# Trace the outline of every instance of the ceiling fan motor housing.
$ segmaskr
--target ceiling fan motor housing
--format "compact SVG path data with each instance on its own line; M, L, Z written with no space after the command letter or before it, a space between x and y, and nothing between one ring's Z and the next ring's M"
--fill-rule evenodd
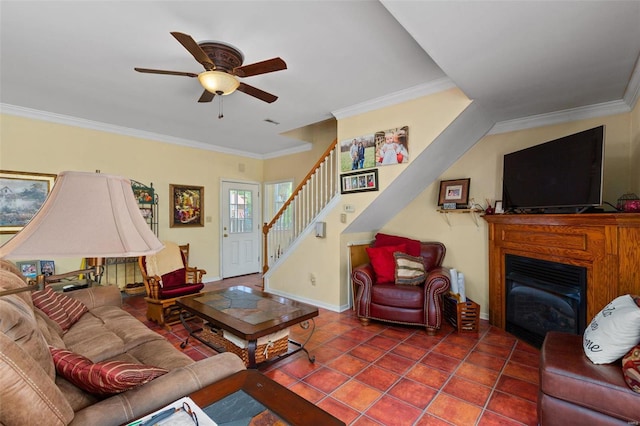
M238 50L232 46L224 43L207 41L198 44L216 66L216 70L232 73L233 69L242 65L244 58L243 54Z

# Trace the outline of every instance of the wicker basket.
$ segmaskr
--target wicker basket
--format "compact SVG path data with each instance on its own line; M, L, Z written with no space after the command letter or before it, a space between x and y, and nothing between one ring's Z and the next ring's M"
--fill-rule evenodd
M249 365L248 342L221 330L217 329L206 323L199 337L212 344L225 350L225 351L234 353L242 359L246 366ZM255 355L256 364L266 361L280 355L284 354L288 351L289 335L288 328L273 334L259 338L257 344Z
M466 302L458 302L458 300L450 296L443 296L443 303L444 317L456 328L458 332L465 333L478 333L479 329L479 322L480 306L472 300L467 298Z
M143 283L135 283L131 284L127 284L124 289L124 291L126 294L131 296L140 295L146 294L146 289Z

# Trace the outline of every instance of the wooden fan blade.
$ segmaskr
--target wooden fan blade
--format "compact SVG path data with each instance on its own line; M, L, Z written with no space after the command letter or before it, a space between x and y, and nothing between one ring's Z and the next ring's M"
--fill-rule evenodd
M257 98L263 101L268 103L272 103L278 99L278 97L274 95L267 92L261 90L257 88L246 84L241 81L237 89L237 90Z
M207 71L214 70L216 66L190 35L178 32L170 32L192 55L198 62L202 64Z
M168 75L174 75L183 76L194 77L198 77L198 74L194 73L186 72L171 71L163 70L150 69L144 68L139 68L137 67L133 70L143 73L161 74Z
M200 103L210 102L214 99L215 95L215 94L210 92L206 90L205 89L198 101Z
M280 58L278 57L267 60L251 64L238 67L233 70L233 73L239 77L247 77L282 70L287 69L287 64Z

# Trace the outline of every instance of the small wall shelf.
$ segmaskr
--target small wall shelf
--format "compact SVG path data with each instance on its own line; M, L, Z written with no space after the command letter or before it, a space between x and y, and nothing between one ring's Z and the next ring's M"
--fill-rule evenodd
M466 213L470 214L472 219L477 227L479 227L479 223L478 219L479 215L484 210L476 209L438 209L437 211L442 214L444 214L444 219L451 228L451 224L449 218L449 214L452 213L457 214L462 213Z

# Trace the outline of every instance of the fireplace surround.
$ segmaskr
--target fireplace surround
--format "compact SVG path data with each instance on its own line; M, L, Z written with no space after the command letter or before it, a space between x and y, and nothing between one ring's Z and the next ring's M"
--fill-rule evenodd
M506 330L507 316L506 303L507 277L505 272L506 256L511 255L576 266L584 268L586 277L586 322L590 321L603 307L617 296L625 294L640 294L640 241L640 213L597 213L593 214L524 214L486 215L482 217L488 224L489 264L489 322L495 326Z

